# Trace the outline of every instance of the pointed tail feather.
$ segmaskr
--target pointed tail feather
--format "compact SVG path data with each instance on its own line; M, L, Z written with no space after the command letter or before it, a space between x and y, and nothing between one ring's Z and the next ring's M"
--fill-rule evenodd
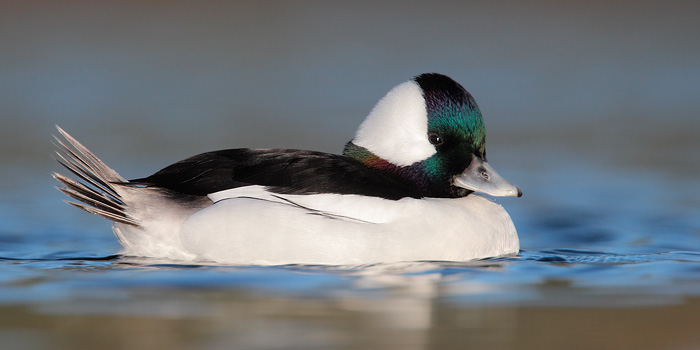
M76 181L62 174L54 173L53 177L63 185L57 187L61 192L82 203L67 201L67 203L91 213L116 222L135 226L139 226L139 222L127 214L126 210L127 206L122 199L117 189L117 185L129 182L104 163L83 145L59 127L55 126L63 139L54 136L57 148L56 154L58 162L82 181Z

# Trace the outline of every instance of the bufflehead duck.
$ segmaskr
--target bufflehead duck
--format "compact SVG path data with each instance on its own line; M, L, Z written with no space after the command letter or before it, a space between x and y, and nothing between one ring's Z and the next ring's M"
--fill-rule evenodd
M81 203L67 202L81 209L113 221L113 230L123 247L122 255L160 258L172 260L249 265L312 264L348 265L413 261L461 261L518 253L519 240L511 218L500 205L478 193L494 196L522 196L521 190L499 176L487 162L485 155L485 129L481 113L473 97L459 84L445 75L430 73L420 75L393 88L373 108L341 155L291 149L230 149L199 154L168 166L148 177L128 181L109 167L69 134L57 127L63 139L56 137L58 161L81 180L75 180L58 173L52 174L63 186L58 189Z

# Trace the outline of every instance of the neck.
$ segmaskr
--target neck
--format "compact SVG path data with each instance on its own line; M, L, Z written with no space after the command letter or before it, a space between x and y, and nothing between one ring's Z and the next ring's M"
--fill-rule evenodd
M365 148L360 146L358 146L351 142L348 142L345 146L343 153L344 156L351 158L357 161L370 168L376 169L382 171L393 171L399 168L399 167L379 157Z
M416 193L415 197L462 197L468 195L471 191L453 186L445 187L437 185L435 181L431 180L431 175L426 171L424 162L419 162L406 166L398 166L381 158L365 148L348 141L342 154L359 162L368 168L376 171L376 173L405 188L410 189L411 192ZM447 178L443 181L449 181Z
M365 166L375 171L380 175L403 187L409 189L416 194L416 197L430 196L428 191L429 185L428 179L424 175L420 163L416 163L408 166L398 166L381 158L365 148L357 145L349 141L344 148L343 155L353 159L361 163Z

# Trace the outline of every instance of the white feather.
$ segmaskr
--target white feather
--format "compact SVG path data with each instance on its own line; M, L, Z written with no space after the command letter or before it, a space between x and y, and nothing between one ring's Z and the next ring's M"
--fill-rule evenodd
M435 147L428 141L427 130L428 121L426 105L420 86L414 81L408 81L393 88L380 100L360 126L352 142L369 150L379 157L399 166L406 166L426 159L436 153Z
M269 265L298 263L342 265L365 264L391 261L440 260L459 261L515 253L520 249L517 233L508 214L501 206L484 197L473 195L457 199L426 198L422 199L405 198L397 201L354 195L323 194L311 195L282 195L270 193L257 185L246 188L223 191L211 196L218 198L215 204L195 213L185 220L180 231L182 246L198 260L224 263Z

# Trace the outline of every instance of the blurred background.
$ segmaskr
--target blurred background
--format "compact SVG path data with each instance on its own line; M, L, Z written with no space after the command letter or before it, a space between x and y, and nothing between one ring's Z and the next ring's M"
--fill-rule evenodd
M57 123L113 162L151 161L154 169L185 156L212 149L239 147L293 147L339 152L376 101L393 86L423 72L440 72L455 78L475 96L486 118L491 161L505 167L504 154L513 149L574 150L581 156L615 164L650 166L677 176L697 173L700 156L697 151L700 102L700 28L697 24L698 7L695 2L624 1L544 2L495 1L487 4L450 2L371 2L333 3L306 1L274 2L85 1L4 1L0 10L0 101L3 123L0 133L2 163L12 166L47 161L48 137ZM528 161L544 156L532 151Z
M397 344L379 336L390 327L403 348L438 348L446 344L515 346L525 341L533 347L599 347L596 339L585 337L573 345L569 340L574 329L604 335L617 346L684 346L700 344L697 333L700 281L695 252L700 251L700 44L699 3L695 1L612 1L467 2L187 1L0 1L0 251L5 258L51 258L53 263L27 261L0 274L1 335L16 345L50 345L103 344L94 335L92 315L116 328L113 346L206 344L208 348L226 348L236 338L240 348L274 347L285 341L292 347L344 345L390 348ZM524 189L524 198L498 200L512 215L520 234L524 260L508 261L497 276L478 267L445 288L430 278L408 279L408 291L392 294L398 281L360 288L343 277L261 270L198 273L178 270L150 275L119 265L56 262L55 258L114 254L120 249L106 222L64 205L49 174L59 168L51 158L56 123L64 128L127 178L142 177L185 157L210 150L242 147L297 148L339 153L371 108L390 88L423 72L441 72L457 80L476 98L486 121L489 162L504 176ZM125 321L148 314L144 327L182 336L170 343ZM85 303L85 286L109 294L98 302ZM257 294L259 280L271 282L274 298ZM106 277L86 276L73 270L110 270ZM570 270L525 260L572 263ZM42 304L41 300L54 300L57 290L65 308ZM195 297L185 286L214 289ZM296 331L316 330L312 338L297 338ZM272 304L284 309L278 317L268 316ZM383 291L380 297L364 295L366 289ZM315 299L317 289L337 291ZM23 323L27 333L17 333L17 322ZM232 324L245 326L227 334ZM67 318L75 326L61 329ZM280 338L265 338L270 329ZM218 307L233 311L222 317ZM255 318L260 328L245 322ZM455 271L438 269L441 276Z

